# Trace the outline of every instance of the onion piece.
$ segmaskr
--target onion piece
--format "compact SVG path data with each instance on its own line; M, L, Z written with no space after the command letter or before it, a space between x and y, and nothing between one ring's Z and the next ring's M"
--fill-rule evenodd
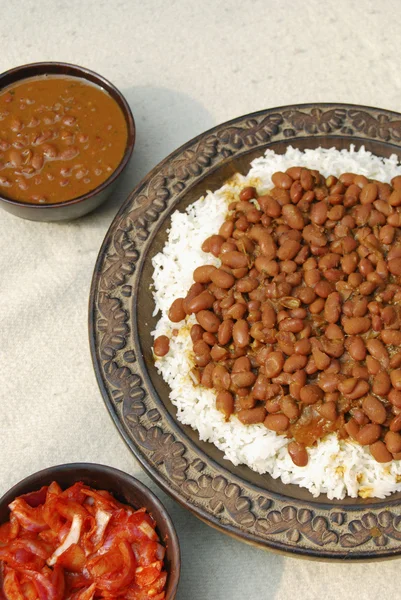
M112 514L101 509L98 509L95 516L96 520L96 530L92 537L92 542L95 546L101 542L108 524L112 516Z
M64 552L73 544L78 544L80 537L82 525L82 519L81 515L75 514L73 518L70 530L60 546L58 546L52 556L47 560L47 565L52 566L57 562L57 558Z
M138 527L149 539L158 541L158 536L155 530L150 526L148 522L144 520L141 524L138 525Z

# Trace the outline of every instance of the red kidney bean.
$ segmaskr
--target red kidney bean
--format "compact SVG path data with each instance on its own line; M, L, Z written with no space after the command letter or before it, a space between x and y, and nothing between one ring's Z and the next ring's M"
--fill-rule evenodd
M235 278L233 275L222 269L215 269L210 273L210 280L218 287L224 289L228 289L233 286L235 282Z
M211 356L212 360L217 362L223 360L225 360L228 356L228 351L224 348L223 347L216 344L212 347L211 352Z
M401 369L394 369L390 374L391 383L393 387L397 390L401 390Z
M387 415L385 407L377 398L371 395L369 395L364 398L362 402L362 406L363 410L372 422L378 424L382 424L386 421Z
M248 257L243 254L237 251L229 251L221 255L222 264L234 269L248 267Z
M194 324L191 328L190 333L191 339L193 343L194 343L202 339L202 336L204 332L203 328L198 324Z
M295 333L299 333L303 329L304 325L304 323L302 319L292 318L284 318L279 324L279 329L282 331Z
M379 440L369 445L370 452L377 462L381 463L385 463L390 462L393 458L392 454L388 450L386 446L382 441Z
M193 313L197 313L212 308L213 304L215 300L215 296L211 294L208 290L204 290L198 295L193 298L187 302L186 307L189 314ZM185 313L183 302L176 309L177 316L180 316ZM172 311L174 303L169 311ZM179 312L178 308L183 310ZM170 319L173 320L169 314Z
M214 366L212 374L213 387L218 390L222 389L227 390L230 388L231 382L231 377L229 373L225 367L219 364Z
M280 247L277 252L277 256L281 261L285 261L293 259L298 253L301 248L301 244L296 240L288 239Z
M236 288L237 291L243 293L248 293L254 290L258 287L259 283L258 280L252 277L245 277L237 281Z
M294 354L286 359L283 367L283 371L287 373L294 373L294 372L304 368L306 365L308 360L306 356Z
M232 370L233 373L237 373L251 370L251 363L250 359L246 356L241 356L235 360L233 365Z
M220 235L212 235L204 241L201 248L204 252L211 253L215 256L218 257L220 253L222 245L225 241L224 237Z
M216 267L212 265L202 265L194 270L193 274L193 278L195 282L198 282L203 284L212 281L211 276L211 275L216 269Z
M284 414L279 413L277 414L268 414L264 421L264 425L269 429L278 433L285 432L288 428L290 423L288 417Z
M239 348L243 348L249 345L250 340L249 327L248 323L244 319L240 319L234 323L233 330L232 334L235 345L239 347Z
M317 348L313 348L312 353L315 364L318 370L326 370L330 363L330 358L328 355Z
M247 310L246 304L237 302L238 303L233 304L227 311L226 316L226 318L237 320L241 319L245 314Z
M189 314L189 312L188 305L191 300L198 295L204 290L204 286L202 284L198 283L194 283L190 288L187 295L184 299L183 303L183 307L186 313Z
M242 413L243 422L253 422L246 412L260 409L258 402L266 403L256 422L267 420L273 430L282 433L302 415L303 406L314 403L321 418L335 423L339 416L353 414L352 418L341 427L340 435L349 435L358 442L370 446L377 461L386 454L400 455L401 425L401 353L386 348L401 346L397 304L401 302L401 288L396 279L401 273L401 247L394 243L401 220L396 212L397 196L389 185L346 173L342 179L330 178L325 182L317 172L298 167L290 173L275 173L275 189L257 199L256 205L250 202L256 195L256 191L244 192L239 201L231 204L232 217L222 225L217 236L210 236L202 248L221 258L222 266L204 265L194 270L194 282L185 299L177 299L171 314L177 318L196 311L199 324L191 328L197 375L202 385L230 394L229 409L222 414ZM221 386L221 376L235 390L235 394ZM212 382L216 367L216 384Z
M304 338L295 342L294 347L294 351L298 354L304 355L307 356L310 354L312 349L310 341L308 338Z
M387 396L391 389L391 380L389 374L385 371L380 371L376 376L373 381L372 388L372 392L378 396L385 397Z
M193 346L194 356L195 354L195 360L196 364L200 367L204 367L211 361L210 349L209 345L203 340L198 340L200 341L195 342Z
M300 393L300 397L303 404L309 405L310 404L314 404L323 398L324 394L322 390L319 386L311 384L312 385L307 385L302 388Z
M302 443L293 441L288 444L287 450L294 464L299 467L303 467L307 465L308 461L308 454L305 445Z
M279 351L274 351L268 354L264 367L266 377L271 378L277 377L281 372L285 361L284 354Z
M208 388L212 388L213 386L213 376L212 378L214 368L214 364L210 361L205 367L201 375L200 384L205 387Z
M282 397L280 401L280 407L283 413L288 419L293 420L298 418L299 414L299 409L297 404L293 398L289 395Z
M293 182L292 178L286 173L281 172L277 172L272 175L272 181L275 186L286 190L290 189Z
M325 419L329 421L334 421L336 420L338 416L337 412L336 403L335 401L329 401L319 406L318 410L321 416Z
M401 436L399 433L390 430L386 434L384 438L384 441L386 445L388 451L392 453L393 454L401 452Z
M374 423L370 423L362 427L359 431L356 436L356 440L362 445L370 445L377 441L380 437L382 429L381 429L380 425Z
M174 300L169 310L168 315L170 321L175 322L179 322L185 318L186 316L186 312L183 305L184 299L182 298L176 298L178 299Z
M355 419L351 418L344 426L344 428L348 435L353 439L357 441L357 437L359 433L360 429L359 425Z
M401 391L396 389L392 388L389 393L388 396L388 400L396 407L401 408Z
M228 344L232 338L232 334L234 323L232 319L226 319L219 325L218 334L218 340L219 344L224 345Z
M215 314L209 310L200 310L196 315L198 321L205 331L208 331L212 333L217 333L221 322L219 318Z
M233 414L234 410L234 400L233 396L229 391L225 390L221 390L216 397L216 406L217 410L218 410L224 414L226 421Z
M248 186L244 188L241 191L239 196L241 201L248 201L254 198L256 198L257 195L256 188L252 186Z
M365 359L366 355L366 350L364 342L362 338L358 336L353 336L349 338L348 351L350 355L354 360L361 361Z
M165 356L169 351L169 346L170 342L169 338L165 335L162 335L157 337L154 341L154 345L153 349L156 356L161 357Z
M259 374L256 380L252 389L252 394L255 399L263 401L266 400L267 396L267 392L268 380L264 375L260 374Z
M256 379L256 375L251 371L245 371L238 373L231 373L231 380L234 386L241 387L250 387L255 383Z
M266 411L264 407L257 407L249 409L241 410L237 413L238 419L244 424L248 425L251 424L255 424L264 422L266 415Z
M401 413L400 413L391 420L389 426L390 431L397 432L401 430Z
M385 345L389 345L400 346L401 344L401 331L395 330L385 329L381 331L380 336Z
M227 221L225 221L221 226L219 230L219 235L225 239L227 240L227 239L231 237L234 230L234 222L231 220Z
M371 325L371 321L369 317L354 317L350 318L343 318L343 325L345 333L349 335L355 335L363 333L366 333L369 329Z
M213 333L205 331L202 336L202 339L210 346L212 346L216 344L217 343L217 339L215 335Z
M302 230L305 224L303 216L301 212L297 206L292 204L287 204L282 207L282 216L287 224L293 229L298 230Z

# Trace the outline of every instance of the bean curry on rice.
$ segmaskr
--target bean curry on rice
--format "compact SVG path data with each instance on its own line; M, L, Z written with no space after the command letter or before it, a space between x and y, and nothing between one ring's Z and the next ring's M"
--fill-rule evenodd
M296 466L305 466L308 461L307 449L330 432L336 432L341 439L349 438L369 448L374 458L382 463L401 458L401 328L400 312L401 292L401 176L393 178L390 185L352 173L324 178L318 171L300 167L292 167L272 175L273 189L258 198L255 187L243 187L238 200L230 204L229 213L219 232L204 241L201 249L221 259L221 266L203 265L193 271L194 282L185 298L177 298L170 307L169 319L176 324L194 313L198 322L191 329L195 367L192 373L199 385L216 390L216 406L228 419L235 414L244 425L263 423L267 428L292 440L287 449ZM169 337L160 335L154 342L155 355L161 357L169 352Z

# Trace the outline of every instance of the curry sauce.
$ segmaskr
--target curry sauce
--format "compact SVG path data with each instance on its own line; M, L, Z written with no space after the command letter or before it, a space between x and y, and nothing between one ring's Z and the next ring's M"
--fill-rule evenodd
M51 204L67 201L86 194L100 185L115 171L122 159L126 148L128 134L126 122L122 111L116 101L100 87L80 78L52 75L24 79L0 91L0 194L11 199L31 203Z

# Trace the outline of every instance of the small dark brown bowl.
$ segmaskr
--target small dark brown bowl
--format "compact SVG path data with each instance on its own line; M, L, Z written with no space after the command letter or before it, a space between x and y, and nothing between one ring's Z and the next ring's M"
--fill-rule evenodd
M179 541L172 520L160 501L149 488L139 481L126 473L109 466L89 463L73 463L50 467L30 475L11 488L0 500L0 525L9 519L9 511L8 506L16 497L36 490L55 481L64 489L80 481L93 488L107 490L118 500L135 508L145 507L155 520L157 524L156 530L166 549L165 566L168 573L166 596L166 600L174 600L177 591L180 574L180 567L181 563Z
M109 177L101 184L88 193L64 202L49 204L33 204L12 199L0 194L0 206L16 216L30 220L47 222L63 220L70 220L78 218L94 210L104 202L114 190L119 178L127 165L134 149L136 132L134 119L130 108L126 100L119 90L110 82L97 73L83 67L66 63L56 62L40 62L20 66L0 74L0 90L16 82L29 78L48 74L74 76L91 82L102 88L116 101L123 113L126 123L128 136L125 151L121 162Z

